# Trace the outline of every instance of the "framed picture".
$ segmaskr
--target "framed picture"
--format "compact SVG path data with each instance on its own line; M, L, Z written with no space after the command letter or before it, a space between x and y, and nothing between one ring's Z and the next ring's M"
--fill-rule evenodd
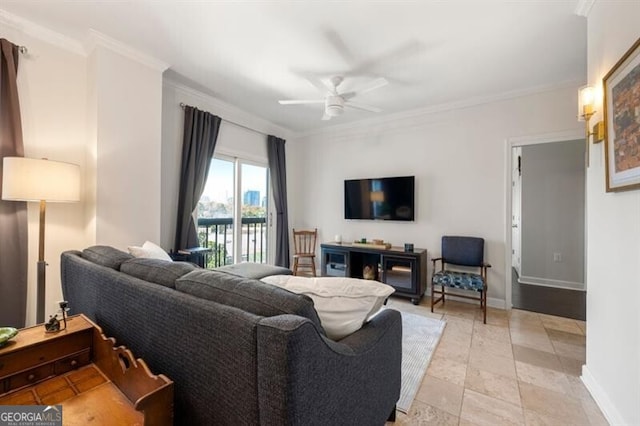
M640 40L639 38L614 66L603 79L604 95L605 144L606 191L611 192L640 189Z

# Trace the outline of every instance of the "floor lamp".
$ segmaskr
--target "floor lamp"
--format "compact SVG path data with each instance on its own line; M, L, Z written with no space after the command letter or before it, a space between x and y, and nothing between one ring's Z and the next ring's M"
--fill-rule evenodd
M45 301L46 264L44 256L45 215L47 202L77 202L80 198L80 169L78 165L42 159L35 159L19 157L4 157L3 162L2 199L14 201L34 201L40 203L39 231L39 247L37 267L37 296L36 323L44 323Z

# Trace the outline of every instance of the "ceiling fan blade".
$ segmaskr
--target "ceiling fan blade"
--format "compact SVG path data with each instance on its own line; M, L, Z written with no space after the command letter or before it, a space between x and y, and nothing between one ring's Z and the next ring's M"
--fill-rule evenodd
M385 86L388 85L388 81L384 78L377 78L369 84L354 91L359 94L365 93Z
M351 102L352 101L349 101L344 103L345 106L353 108L370 112L374 112L377 113L382 112L382 109L375 107L363 104Z
M325 75L324 73L322 74L315 72L300 70L291 70L293 74L297 75L297 76L306 80L317 89L322 93L326 93L327 90L331 90L334 88L320 78L321 75Z
M345 99L349 99L354 97L357 95L365 93L388 85L388 81L384 78L377 78L371 82L355 90L344 93L340 95Z
M328 28L323 31L324 36L326 37L329 42L342 58L347 65L352 66L354 65L354 54L349 49L339 34L335 30Z
M347 73L349 76L354 75L361 75L371 73L376 69L383 69L396 64L404 62L412 57L420 56L425 51L427 46L422 42L418 40L409 40L408 42L384 53L376 57L363 61L355 66Z
M324 121L327 121L331 119L331 116L325 113L324 113L322 117L323 122Z
M307 104L318 104L323 103L326 101L323 99L317 99L313 100L278 100L279 104L284 105L288 105Z

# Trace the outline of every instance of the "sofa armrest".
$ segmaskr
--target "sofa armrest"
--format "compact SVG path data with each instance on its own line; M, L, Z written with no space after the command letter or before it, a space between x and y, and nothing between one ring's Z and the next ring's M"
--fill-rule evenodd
M321 335L315 326L308 320L301 317L286 315L264 318L259 322L257 331L258 347L258 390L261 424L323 425L330 421L340 424L383 424L399 398L400 390L402 350L402 322L399 312L389 309L380 313L361 329L339 342L334 342Z
M338 343L342 345L346 345L354 354L361 354L374 349L378 343L380 339L384 336L387 331L394 332L398 322L401 324L401 313L393 309L384 309L369 321L363 325L361 329L342 339ZM402 330L400 326L400 334Z

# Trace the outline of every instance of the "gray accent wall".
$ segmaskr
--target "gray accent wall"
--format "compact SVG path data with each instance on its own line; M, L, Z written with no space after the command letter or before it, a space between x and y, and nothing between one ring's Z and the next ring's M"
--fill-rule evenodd
M585 140L570 141L523 146L522 151L522 280L535 283L580 289L584 289L585 227Z

